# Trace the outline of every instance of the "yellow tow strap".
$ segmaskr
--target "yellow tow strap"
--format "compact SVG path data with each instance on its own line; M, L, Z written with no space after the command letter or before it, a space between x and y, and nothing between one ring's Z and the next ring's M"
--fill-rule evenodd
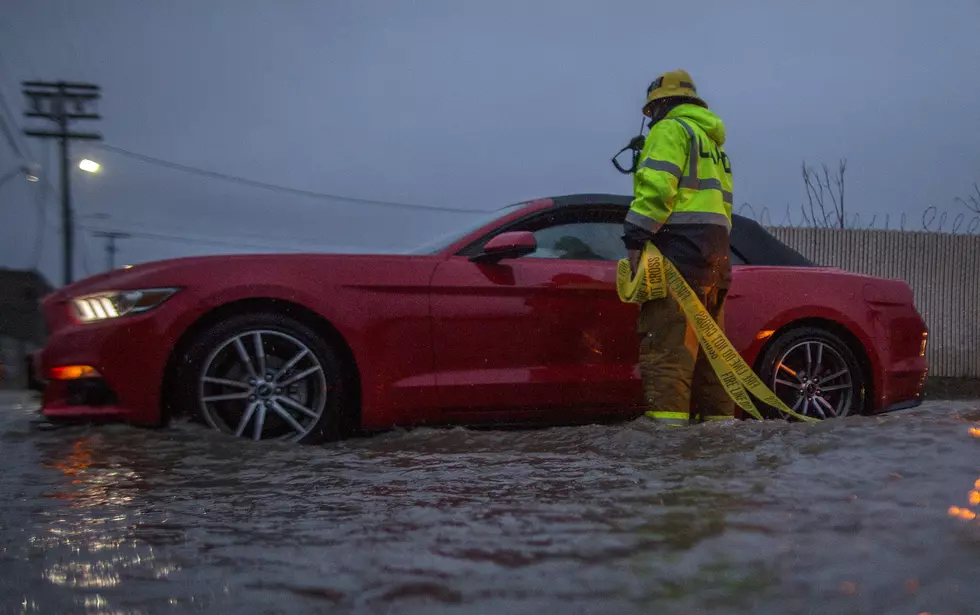
M799 414L788 407L760 380L733 346L673 264L651 243L647 242L634 277L628 259L620 259L617 268L617 291L621 302L641 304L651 300L664 299L669 291L681 306L699 341L720 381L734 402L754 418L762 420L761 415L750 398L749 392L766 404L803 421L819 420Z

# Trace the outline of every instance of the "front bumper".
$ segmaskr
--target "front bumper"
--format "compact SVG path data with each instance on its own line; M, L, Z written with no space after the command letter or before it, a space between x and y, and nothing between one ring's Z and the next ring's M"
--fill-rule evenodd
M144 424L159 424L161 419L161 385L171 345L150 314L111 322L66 326L52 333L47 344L38 355L36 368L43 393L42 414L50 419L90 419L120 420ZM91 366L98 373L92 376L70 380L50 379L51 369L64 366Z

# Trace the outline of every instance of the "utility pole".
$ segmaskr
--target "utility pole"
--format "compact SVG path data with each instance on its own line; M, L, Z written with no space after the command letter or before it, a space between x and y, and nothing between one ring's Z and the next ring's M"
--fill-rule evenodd
M115 255L118 251L115 242L116 238L121 239L131 237L128 233L117 231L97 231L92 234L97 237L106 238L107 270L112 271L115 267Z
M58 125L58 131L24 130L24 134L35 137L60 139L61 151L61 183L64 285L70 284L73 280L73 225L71 205L70 180L69 141L74 139L85 140L101 140L101 135L94 133L74 133L69 131L69 121L74 120L98 120L102 117L95 113L86 113L86 105L101 97L100 88L95 85L82 83L50 82L33 82L23 82L23 94L30 100L30 110L25 113L26 117L47 119ZM75 107L73 111L69 109L69 102Z

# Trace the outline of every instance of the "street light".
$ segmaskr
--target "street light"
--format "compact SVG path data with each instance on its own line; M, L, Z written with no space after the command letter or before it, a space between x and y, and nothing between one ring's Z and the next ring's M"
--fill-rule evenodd
M26 180L30 182L35 182L39 181L38 172L39 174L39 165L35 164L18 166L0 177L0 186L1 186L11 179L19 175L23 175Z
M100 168L100 164L92 160L86 158L81 160L78 165L81 170L93 173L97 172Z

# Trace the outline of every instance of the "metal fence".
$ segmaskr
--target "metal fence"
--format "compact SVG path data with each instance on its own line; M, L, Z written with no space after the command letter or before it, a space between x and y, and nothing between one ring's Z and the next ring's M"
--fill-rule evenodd
M927 355L931 376L980 378L980 236L948 233L802 227L767 227L772 234L818 264L881 277L903 279L913 287L916 306L926 321L930 331Z

